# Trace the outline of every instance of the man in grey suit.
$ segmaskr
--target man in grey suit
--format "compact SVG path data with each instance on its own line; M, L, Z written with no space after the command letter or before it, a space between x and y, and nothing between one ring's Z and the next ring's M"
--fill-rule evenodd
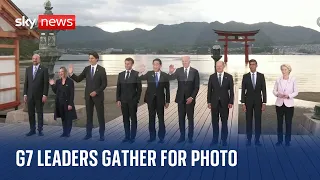
M35 134L36 134L36 129L35 110L36 110L38 117L38 128L39 136L43 136L43 106L47 99L48 94L49 82L49 78L48 69L40 64L40 55L36 54L34 54L32 58L33 65L26 68L25 76L24 89L24 101L26 104L27 102L30 127L30 132L25 135L27 136L31 136Z

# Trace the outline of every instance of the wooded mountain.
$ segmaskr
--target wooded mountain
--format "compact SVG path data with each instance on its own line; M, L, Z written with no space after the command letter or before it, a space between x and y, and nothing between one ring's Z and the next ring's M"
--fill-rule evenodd
M217 21L211 23L201 22L188 22L172 25L166 25L160 24L151 30L149 31L137 28L131 31L124 31L113 33L107 32L97 27L81 26L77 26L76 30L72 31L63 31L58 33L58 44L59 48L98 48L102 49L111 48L139 48L156 49L163 48L178 49L211 46L217 43L217 36L212 29L235 31L260 29L260 31L255 37L256 41L254 43L255 46L286 45L320 43L320 32L312 29L299 26L291 27L275 24L271 22L265 22L253 24L248 24L231 21L223 24ZM233 44L233 46L239 46L239 44Z

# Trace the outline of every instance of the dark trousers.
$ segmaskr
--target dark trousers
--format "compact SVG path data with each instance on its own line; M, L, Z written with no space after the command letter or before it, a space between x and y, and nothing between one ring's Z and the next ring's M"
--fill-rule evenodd
M247 138L250 142L252 138L253 119L253 115L254 113L255 125L255 141L259 141L261 133L261 126L262 104L260 103L255 103L251 104L246 104L246 130Z
M284 104L280 107L276 106L277 120L277 124L278 124L277 128L278 140L279 142L283 142L283 119L285 119L285 128L286 126L285 140L286 142L290 142L291 140L291 136L292 120L294 112L294 107L286 107Z
M59 105L59 113L61 117L62 121L63 130L63 134L67 135L71 135L70 134L72 127L72 119L69 118L69 112L67 108L68 108L68 105L64 103L58 103ZM59 101L62 102L64 101Z
M164 139L166 131L165 129L164 116L164 105L161 105L157 104L157 100L155 96L153 100L151 103L148 103L149 119L149 125L150 139L156 139L155 119L157 113L158 118L159 128L158 135L159 139Z
M125 133L125 138L128 139L135 139L137 130L137 103L131 103L133 102L128 103L124 102L121 102L121 108L123 116L123 120ZM130 126L130 118L131 120L131 129Z
M92 135L93 121L93 111L95 105L99 124L99 130L100 136L104 136L105 128L104 108L104 104L103 99L97 97L91 98L93 97L86 97L86 107L87 119L87 123L86 127L87 135Z
M38 118L38 131L42 131L43 129L43 107L44 103L42 102L42 98L29 97L28 95L27 99L28 111L30 127L31 132L36 130L36 123L35 110L36 110Z
M211 107L212 122L213 132L213 140L214 142L218 142L219 132L219 116L220 116L222 124L221 131L221 139L222 141L226 141L228 136L228 120L229 110L228 105L223 106L221 103L221 101L220 100L217 106L218 107Z
M178 103L178 108L179 122L179 126L181 137L181 138L185 139L185 118L187 114L188 122L188 138L191 139L193 138L194 128L194 111L195 103L193 102L190 104L182 103ZM185 100L184 102L186 102Z

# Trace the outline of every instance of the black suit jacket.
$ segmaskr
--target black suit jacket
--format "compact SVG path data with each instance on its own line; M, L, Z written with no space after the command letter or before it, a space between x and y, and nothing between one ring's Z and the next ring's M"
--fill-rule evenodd
M118 77L117 86L116 99L117 101L126 102L130 102L139 103L140 97L141 97L142 87L141 81L139 77L139 72L136 71L132 69L129 77L127 80L125 79L126 75L126 71L119 73Z
M86 98L90 97L90 93L94 91L98 94L96 95L97 99L98 97L104 100L104 90L107 86L107 75L104 67L97 65L93 79L91 76L91 65L90 65L86 67L85 67L81 74L78 76L74 74L70 77L72 79L77 82L81 82L84 79L86 79L85 96Z
M234 89L233 76L225 72L224 73L223 79L222 84L221 88L220 85L218 81L218 78L217 73L212 74L209 79L208 85L207 102L207 103L211 103L211 107L217 107L220 99L222 106L228 106L228 104L233 104L234 102Z
M68 116L71 120L76 119L77 119L77 116L74 103L74 83L72 79L68 78L67 78L65 83L66 88L66 92L65 97L67 97L66 101L66 105L68 105L72 106L72 110L68 111L67 106L65 108L65 112L69 112ZM54 119L62 117L59 111L59 103L58 105L59 99L58 101L61 91L62 85L62 81L61 79L57 79L55 84L51 86L51 87L53 91L56 95L55 104Z
M141 75L140 78L142 80L147 80L148 87L147 88L144 100L144 102L149 103L153 103L151 102L155 99L153 98L157 98L157 104L164 106L166 102L167 103L170 103L170 86L169 81L168 74L161 71L158 87L156 87L155 78L155 72L153 71L148 71L145 75Z
M26 68L25 76L24 89L24 95L26 95L31 98L32 96L36 98L40 98L41 99L43 95L48 96L49 84L49 78L48 69L40 64L37 71L35 78L34 80L33 77L33 65L29 67Z
M250 104L256 103L260 104L268 102L267 101L266 88L266 84L264 74L257 72L256 82L256 86L254 89L253 87L251 79L251 74L250 72L248 73L243 75L242 84L241 103Z
M176 70L173 74L169 75L169 79L172 80L177 79L178 81L178 88L177 90L175 102L178 103L185 103L185 97L186 99L190 97L194 98L193 99L193 101L194 103L199 90L200 84L200 79L198 70L191 67L190 68L188 78L186 82L184 72L185 68L183 67L180 68L176 69Z

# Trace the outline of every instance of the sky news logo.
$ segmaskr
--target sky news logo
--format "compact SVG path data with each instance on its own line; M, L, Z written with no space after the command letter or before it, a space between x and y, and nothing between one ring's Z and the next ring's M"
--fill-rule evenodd
M41 30L74 30L76 26L76 19L75 15L39 15L38 17L38 21L37 19L28 19L24 16L21 18L17 18L15 21L16 25L14 26L25 26L31 28L29 29L33 29L37 26L38 29Z

